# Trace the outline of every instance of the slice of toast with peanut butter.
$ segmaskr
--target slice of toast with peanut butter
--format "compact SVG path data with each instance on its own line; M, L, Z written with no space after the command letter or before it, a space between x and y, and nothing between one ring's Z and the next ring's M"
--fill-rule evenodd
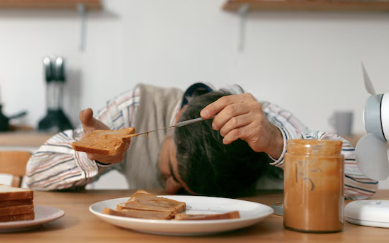
M173 216L178 213L182 212L186 210L186 203L166 198L161 197L157 197L156 195L149 193L143 190L138 190L126 203L118 205L118 209L130 209L146 211L160 211L165 212L169 211L173 213Z
M126 147L126 141L134 134L135 130L133 127L126 128L117 130L96 130L83 137L81 140L73 142L72 147L74 150L84 152L103 155L110 156L114 156L119 154L125 151Z
M176 214L174 219L177 220L213 220L232 219L236 219L240 218L240 216L239 211L231 211L233 212L229 212L222 214Z
M172 212L166 211L165 212L159 211L145 211L129 209L115 210L108 208L104 208L103 213L106 214L110 215L128 217L132 218L153 219L171 219L175 216L171 214L173 213Z
M176 214L186 211L186 203L174 200L156 196L143 190L137 190L131 198L124 202L118 204L116 210L106 208L103 212L105 214L128 217L150 219L173 219Z
M138 190L131 198L124 202L117 204L116 210L107 208L104 208L103 213L116 216L120 216L133 218L154 219L163 219L167 220L171 219L184 221L185 220L210 220L233 219L237 219L241 217L239 211L235 211L219 214L186 214L181 212L186 211L186 203L166 198L160 197L142 190Z

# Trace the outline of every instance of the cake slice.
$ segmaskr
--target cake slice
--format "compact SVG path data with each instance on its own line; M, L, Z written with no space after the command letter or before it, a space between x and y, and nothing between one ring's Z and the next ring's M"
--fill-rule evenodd
M161 197L157 197L156 195L149 193L143 190L139 190L125 203L119 204L117 207L118 210L129 209L148 211L170 212L174 215L178 213L182 212L186 210L186 202L181 202L174 200Z
M110 215L128 217L132 218L153 219L172 219L174 216L172 212L167 211L161 212L163 211L145 211L141 210L125 209L120 210L120 211L107 208L104 208L103 213L106 214Z
M212 220L231 219L236 219L240 218L240 215L238 211L234 211L230 212L222 214L176 214L174 219L177 220Z
M116 130L96 130L83 137L81 140L73 142L72 147L74 150L84 152L103 155L110 156L115 156L125 151L126 140L130 139L130 137L134 136L135 129L132 127Z
M35 216L34 212L25 214L12 215L0 216L0 222L20 221L30 220L34 220Z
M26 188L18 188L0 184L0 202L2 201L17 200L21 200L28 199L32 200L33 198L33 190Z

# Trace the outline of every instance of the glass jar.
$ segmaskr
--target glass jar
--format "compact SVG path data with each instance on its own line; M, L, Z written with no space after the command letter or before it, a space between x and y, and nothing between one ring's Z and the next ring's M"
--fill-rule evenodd
M337 232L343 230L344 188L344 157L341 153L342 149L342 141L338 140L293 139L295 140L288 140L287 143L284 165L284 226L289 229L306 232Z

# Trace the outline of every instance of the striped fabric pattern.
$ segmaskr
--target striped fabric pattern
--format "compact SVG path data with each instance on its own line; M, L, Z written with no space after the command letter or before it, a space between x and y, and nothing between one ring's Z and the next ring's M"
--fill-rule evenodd
M88 183L98 175L98 167L95 161L88 159L86 153L74 151L71 146L72 142L78 140L82 134L82 128L81 126L74 130L67 130L57 134L44 143L32 156L27 164L26 173L27 186L35 190L56 190L68 188L75 186L82 186ZM95 117L104 123L113 130L132 126L135 122L137 109L140 101L139 89L135 88L126 92L107 102L105 107L99 110Z
M355 158L355 148L346 140L337 135L329 133L316 131L309 131L307 127L305 126L289 112L280 108L277 106L269 103L265 103L263 109L268 119L280 129L284 139L284 147L283 152L280 158L276 160L277 159L272 158L273 162L272 165L282 168L284 164L284 157L286 150L286 141L289 139L312 139L335 140L343 140L342 153L345 158L345 186L344 195L346 199L361 199L371 197L378 190L378 181L372 180L363 175L357 165Z

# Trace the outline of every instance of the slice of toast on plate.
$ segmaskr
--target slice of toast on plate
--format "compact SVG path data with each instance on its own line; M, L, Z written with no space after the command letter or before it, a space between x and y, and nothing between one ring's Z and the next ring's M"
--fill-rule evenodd
M103 213L106 214L110 215L128 217L132 218L153 219L172 219L174 216L172 212L166 211L151 211L137 210L129 209L115 210L108 208L104 208Z
M233 212L229 212L222 214L176 214L174 219L177 220L212 220L231 219L236 219L240 218L240 216L239 211L231 211Z
M33 190L26 188L19 188L0 184L0 222L18 221L25 220L33 220L35 217L33 201L33 197L34 195Z
M0 201L18 200L31 199L29 200L33 199L33 190L26 188L18 188L0 184Z
M72 143L72 148L77 151L90 153L103 155L110 156L114 156L119 154L125 151L126 147L126 141L134 134L135 130L133 127L126 128L117 130L96 130L83 137L81 140L76 141Z
M181 212L186 211L186 203L170 199L157 196L143 190L139 190L134 193L132 197L127 200L127 202L123 202L116 205L116 210L108 208L104 208L103 213L106 214L133 218L154 219L168 219L184 221L187 220L211 220L234 219L240 219L240 214L238 210L220 214L186 214Z
M0 208L0 216L14 215L23 214L33 213L34 211L34 206L32 205L23 205L21 206L16 206L4 207Z
M12 215L0 216L0 222L20 221L33 220L34 220L35 216L35 214L33 211L32 213L22 214Z
M33 200L31 199L23 199L19 200L14 200L0 201L0 209L4 207L16 206L27 205L33 205Z
M157 197L156 195L149 193L143 190L139 190L125 203L120 204L116 207L119 209L131 209L147 211L164 211L162 212L171 211L174 215L178 213L182 212L186 210L186 203L166 198L161 197Z

